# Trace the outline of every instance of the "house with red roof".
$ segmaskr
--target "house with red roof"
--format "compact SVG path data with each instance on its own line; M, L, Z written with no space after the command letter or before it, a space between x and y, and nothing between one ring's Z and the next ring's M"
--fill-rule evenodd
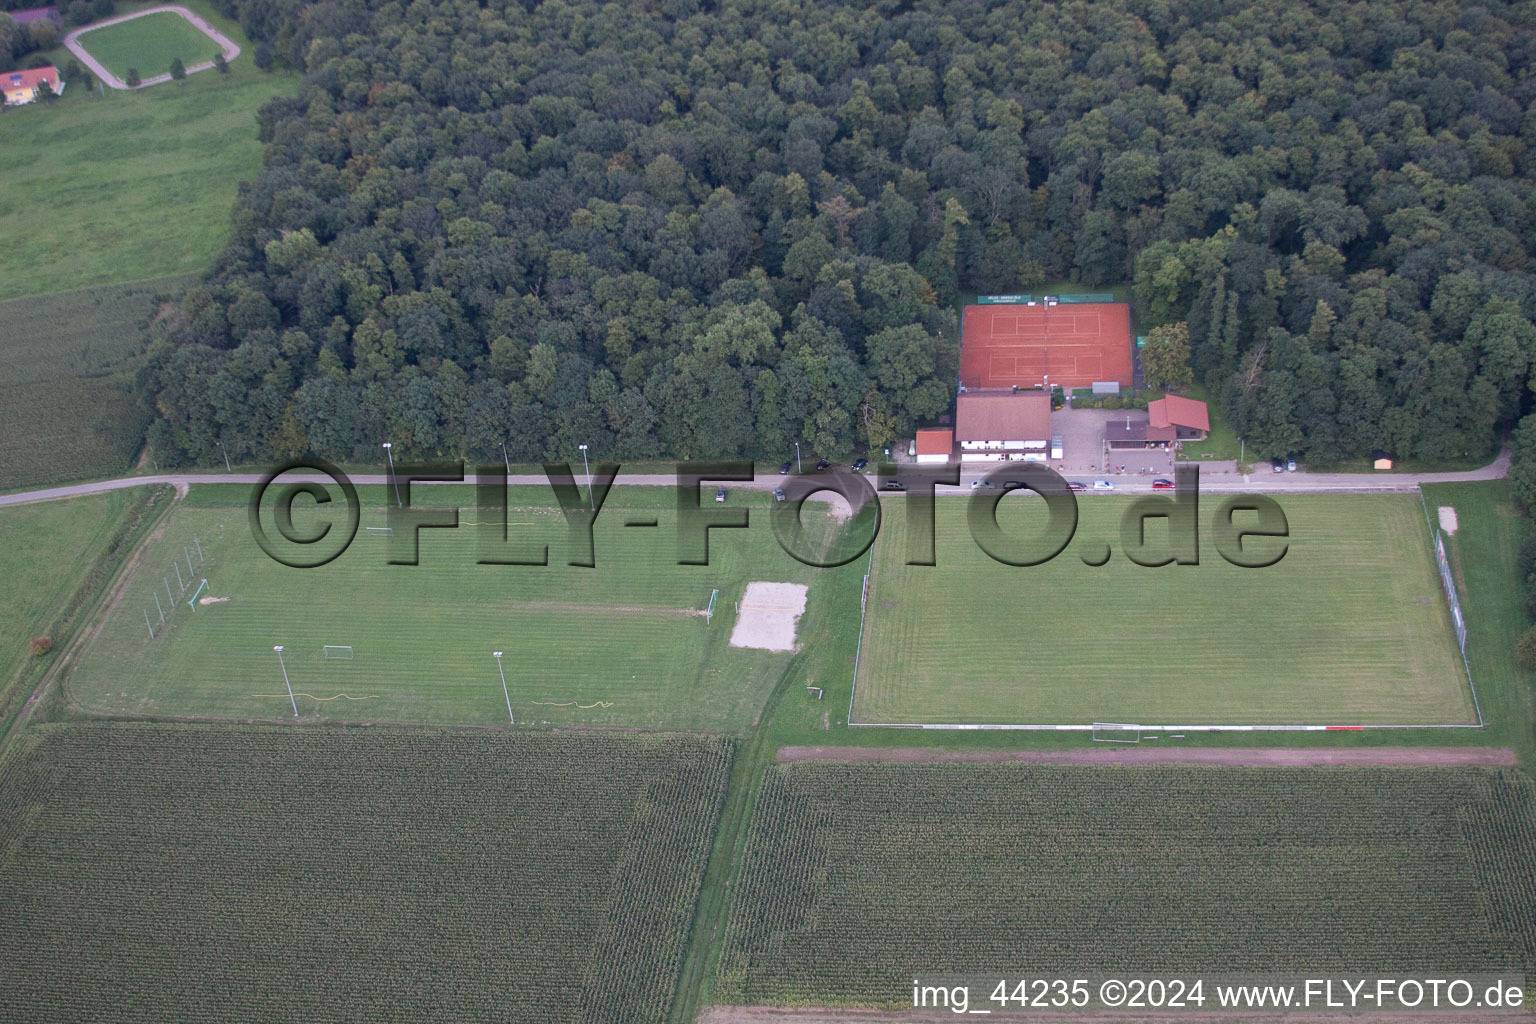
M42 68L0 72L0 92L4 97L5 104L13 106L30 103L39 98L39 86L46 81L54 95L62 94L64 86L55 67L48 66Z

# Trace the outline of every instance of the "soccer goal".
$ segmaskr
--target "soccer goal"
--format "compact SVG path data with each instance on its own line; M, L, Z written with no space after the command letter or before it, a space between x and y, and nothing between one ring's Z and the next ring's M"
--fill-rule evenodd
M706 622L707 626L712 620L712 617L718 597L719 591L713 588L706 611Z
M349 646L333 645L326 645L323 649L325 660L332 660L336 659L343 660L350 660L354 658L354 654L353 647Z
M1141 726L1133 724L1103 723L1092 723L1092 741L1097 742L1122 743L1139 743L1141 739Z
M367 535L371 537L394 537L394 532L392 527L377 527L372 526L364 528Z

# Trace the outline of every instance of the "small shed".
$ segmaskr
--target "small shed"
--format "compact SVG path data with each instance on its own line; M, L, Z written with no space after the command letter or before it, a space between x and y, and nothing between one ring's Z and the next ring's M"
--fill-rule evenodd
M914 449L916 461L921 464L943 464L949 461L953 451L954 443L953 431L946 429L921 429L916 432Z
M1374 452L1372 457L1374 470L1392 470L1394 463L1394 459L1392 455L1384 451L1379 451Z

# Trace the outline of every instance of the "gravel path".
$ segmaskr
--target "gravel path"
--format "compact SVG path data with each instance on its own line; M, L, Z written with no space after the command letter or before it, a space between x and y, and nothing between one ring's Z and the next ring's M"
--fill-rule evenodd
M233 61L241 52L240 47L191 10L178 5L162 5L99 21L69 32L63 40L64 46L108 86L120 90L142 88L172 80L169 72L141 79L139 86L130 87L96 60L78 41L81 35L97 29L157 13L174 13L183 17L220 47L226 61ZM207 61L185 67L189 74L213 68L213 61Z
M935 748L809 746L781 746L776 758L780 762L814 760L910 763L966 762L986 763L1021 762L1072 765L1119 765L1198 764L1229 766L1327 766L1514 767L1519 763L1513 750L1488 747L1379 747L1324 749L1314 748L1200 748L1154 747L1088 748L1079 750L958 752Z

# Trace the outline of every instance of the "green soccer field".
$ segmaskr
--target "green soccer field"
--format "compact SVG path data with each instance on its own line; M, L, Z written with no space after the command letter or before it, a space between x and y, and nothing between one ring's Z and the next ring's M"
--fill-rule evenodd
M279 644L301 715L306 719L505 724L508 696L517 722L735 730L749 724L796 654L730 646L735 604L752 580L810 584L799 644L807 643L806 622L823 614L820 574L779 551L766 520L766 495L732 492L732 504L756 504L750 529L712 531L709 566L676 565L675 500L671 489L617 488L609 495L595 530L596 568L568 566L565 524L547 488L513 492L508 532L515 542L550 545L550 566L478 565L477 528L422 531L420 566L387 565L392 540L366 533L385 521L382 488L361 488L364 526L347 553L321 569L293 570L269 559L252 539L245 507L233 498L200 498L197 489L143 552L140 566L73 667L65 688L72 701L94 712L269 719L293 716L275 646ZM469 489L418 488L416 503L471 502ZM208 589L192 607L182 583L207 578ZM626 528L630 513L658 518L658 528ZM352 659L325 658L326 645L352 647ZM492 651L504 651L505 696ZM717 588L716 613L708 622L703 613ZM159 636L150 640L145 614Z
M105 67L120 78L125 78L130 68L137 70L143 79L168 73L172 59L180 58L186 67L210 61L220 49L219 45L180 15L172 12L159 12L84 32L79 37L80 44Z
M1046 565L1019 569L993 561L969 539L963 499L939 500L937 567L906 566L906 516L889 514L875 548L853 719L865 723L1087 724L1097 722L1200 724L1463 724L1477 721L1429 545L1429 530L1417 495L1282 496L1290 530L1289 551L1277 565L1260 569L1232 567L1215 551L1209 524L1222 502L1210 495L1201 500L1201 564L1147 568L1129 562L1119 550L1120 520L1133 499L1093 495L1079 501L1080 524L1068 550ZM1041 527L1039 499L1008 497L998 511L1003 529L1022 536ZM1080 552L1107 539L1116 550L1108 564L1095 569L1083 563Z

